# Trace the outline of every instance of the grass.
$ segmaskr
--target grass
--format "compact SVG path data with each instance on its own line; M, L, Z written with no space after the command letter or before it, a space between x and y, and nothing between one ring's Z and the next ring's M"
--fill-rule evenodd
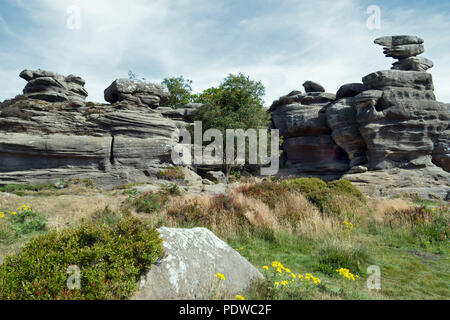
M450 207L447 203L422 201L405 197L392 199L367 199L345 182L326 183L305 180L280 183L268 180L263 182L241 184L226 195L212 196L204 194L183 194L175 187L169 187L153 193L138 193L131 184L126 194L111 193L64 196L33 197L29 195L6 201L0 198L0 207L11 210L17 204L26 203L43 212L46 207L48 229L64 229L77 223L93 222L108 226L113 225L125 217L134 216L151 226L186 227L207 227L236 250L267 276L266 280L255 284L242 295L247 299L447 299L450 295L450 278L448 274L449 252L448 241L450 221ZM285 285L275 284L270 263L279 261L294 274L305 276L310 273L321 282L314 284L297 279ZM370 276L367 271L373 264L381 269L381 290L369 290L365 284ZM360 276L353 281L345 280L335 271L340 268L348 268L351 273ZM322 206L309 196L317 191L329 194ZM19 241L6 246L9 252L19 252L21 242L30 238L23 238ZM282 277L290 277L288 272L283 271ZM78 210L75 216L67 215ZM262 269L264 265L269 266L269 270ZM0 254L4 256L5 248Z
M71 178L66 181L62 179L56 184L49 183L39 184L16 184L0 185L0 192L11 193L20 196L32 195L35 196L49 196L53 195L74 194L74 188L79 189L76 191L81 192L86 191L82 189L95 189L93 182L89 179ZM59 189L56 185L60 185Z

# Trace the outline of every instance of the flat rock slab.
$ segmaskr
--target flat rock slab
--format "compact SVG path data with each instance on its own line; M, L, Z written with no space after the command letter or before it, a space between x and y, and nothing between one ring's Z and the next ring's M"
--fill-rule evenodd
M222 273L226 279L220 282L218 296L233 297L237 294L242 294L252 281L263 279L263 275L259 271L237 252L207 229L203 228L185 229L173 229L164 227L157 230L163 239L163 248L165 255L161 260L153 265L150 270L141 280L139 290L132 296L130 300L180 300L193 299L200 300L209 299L219 280L214 277L218 273Z

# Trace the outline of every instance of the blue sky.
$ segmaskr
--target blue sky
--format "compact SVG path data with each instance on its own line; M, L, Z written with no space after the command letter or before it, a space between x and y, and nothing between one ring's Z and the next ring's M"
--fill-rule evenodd
M17 76L22 70L42 68L64 74L77 74L85 79L90 101L103 102L103 91L115 78L127 77L128 69L154 82L161 82L165 77L182 75L193 82L194 91L200 91L212 86L217 86L227 74L242 72L263 83L266 88L265 104L270 105L273 100L295 89L303 89L301 85L306 80L316 81L324 85L328 92L336 92L340 85L351 82L360 82L362 77L374 71L389 69L394 60L383 56L381 48L372 42L378 36L401 34L420 35L425 41L425 57L434 61L435 67L428 72L433 74L436 95L439 101L450 102L450 1L368 1L346 0L329 1L277 0L27 0L0 0L0 101L20 94L26 82ZM365 23L369 17L366 11L371 4L381 8L381 28L370 30ZM69 6L78 6L81 11L81 28L77 30L67 28L68 10Z

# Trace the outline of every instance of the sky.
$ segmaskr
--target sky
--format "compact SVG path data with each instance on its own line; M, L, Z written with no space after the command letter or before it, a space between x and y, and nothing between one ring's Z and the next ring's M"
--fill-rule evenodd
M88 101L104 102L103 92L116 78L127 78L129 69L142 78L159 83L166 77L182 76L193 81L192 87L195 93L217 85L229 74L243 73L251 78L262 82L266 89L265 105L269 107L274 100L296 89L303 89L302 85L307 79L323 84L327 92L335 92L345 83L360 82L363 76L376 71L390 69L394 59L384 57L382 47L372 43L376 37L390 35L417 35L425 39L425 57L434 61L435 67L429 71L433 76L438 101L450 102L450 1L382 0L360 1L354 0L316 1L304 0L59 0L0 0L0 102L21 93L27 82L18 76L23 69L44 69L65 75L77 74L86 80L85 88L89 92ZM380 25L373 25L373 11L367 10L371 5L380 9Z

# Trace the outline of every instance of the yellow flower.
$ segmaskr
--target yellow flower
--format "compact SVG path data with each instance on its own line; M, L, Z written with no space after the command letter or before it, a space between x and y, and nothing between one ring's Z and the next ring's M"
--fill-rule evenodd
M291 270L287 268L284 268L284 269L287 273L291 273Z
M297 278L295 274L291 273L290 276L295 279Z
M245 300L245 298L244 297L240 295L236 295L235 298L235 300Z
M299 279L303 278L303 275L299 274L298 277Z
M279 285L279 282L277 282L273 283L277 286Z
M18 213L16 212L10 212L11 215L16 215Z
M263 266L262 268L266 270L270 269L269 268L268 266Z
M282 264L280 262L276 261L275 261L271 263L271 266L274 268L281 268L282 266Z
M216 274L216 278L218 278L220 280L225 280L225 276L223 274L219 273Z
M286 286L288 283L288 281L283 281L280 283L284 286Z
M4 212L0 212L0 218L4 218Z

